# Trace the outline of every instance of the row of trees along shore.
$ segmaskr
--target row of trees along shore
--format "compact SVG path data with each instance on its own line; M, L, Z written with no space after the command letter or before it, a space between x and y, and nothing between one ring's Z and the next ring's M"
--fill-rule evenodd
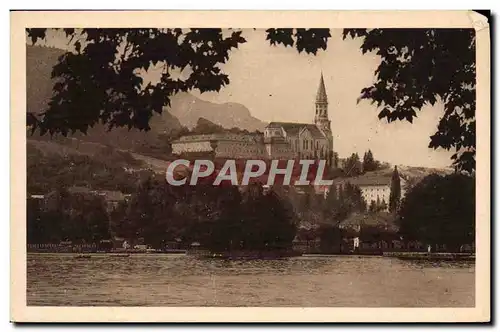
M241 190L237 187L205 185L175 187L168 185L163 177L150 177L140 184L130 199L122 202L110 212L106 210L104 199L83 193L71 194L63 188L50 192L43 201L28 197L28 243L56 243L63 241L94 243L114 237L121 237L135 241L139 239L156 248L163 248L167 242L179 240L186 245L193 242L200 242L206 248L217 251L235 249L260 250L290 248L295 236L308 241L320 236L322 243L331 243L349 235L338 226L354 215L359 215L365 220L384 220L397 226L398 230L391 230L393 236L429 244L445 244L454 250L463 244L469 244L474 241L475 219L475 198L474 177L462 174L452 174L447 176L429 175L410 189L399 204L388 202L390 211L386 212L383 205L374 206L365 202L359 188L347 182L344 186L332 186L326 196L317 194L312 187L275 186L266 190L259 184L253 184ZM376 238L388 232L387 225L368 224L360 232L368 232L371 238ZM305 230L300 224L305 222L313 226ZM391 199L397 193L391 192ZM395 185L392 190L399 190Z
M279 196L275 190L264 192L264 188L259 184L250 185L242 192L235 186L220 186L204 185L175 187L166 184L164 179L150 178L140 184L136 192L129 201L120 203L116 209L107 214L102 199L84 194L70 194L64 189L53 191L41 205L39 200L28 199L28 243L56 243L60 241L73 241L90 243L108 239L112 236L124 237L133 241L140 238L146 243L156 248L162 248L166 242L182 239L183 244L196 241L213 250L243 249L260 250L290 247L296 232L297 219L292 208L287 200Z

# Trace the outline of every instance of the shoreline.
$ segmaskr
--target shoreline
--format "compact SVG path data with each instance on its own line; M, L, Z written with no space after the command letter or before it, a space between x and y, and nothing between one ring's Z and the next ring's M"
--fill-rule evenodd
M464 253L442 252L431 253L423 252L385 252L376 254L372 253L299 253L281 255L277 254L265 255L261 254L257 255L236 255L209 253L189 253L188 251L164 252L147 252L143 251L127 252L68 252L46 251L28 251L27 255L64 255L71 256L75 259L84 256L88 258L95 256L115 258L124 258L136 255L147 256L155 255L167 256L187 256L195 258L204 259L233 260L273 260L302 257L343 257L347 256L389 258L396 258L401 260L414 261L466 261L471 262L475 261L475 253Z

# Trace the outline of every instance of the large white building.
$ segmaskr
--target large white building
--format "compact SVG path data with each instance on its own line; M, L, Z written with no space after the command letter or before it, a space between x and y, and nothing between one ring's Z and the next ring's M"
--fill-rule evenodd
M172 153L176 155L189 154L205 153L214 155L214 157L223 158L246 159L251 158L265 158L266 156L262 135L250 134L222 133L215 133L217 134L187 135L182 137L172 143Z
M370 172L356 177L337 180L335 183L336 187L349 183L356 186L360 189L363 198L369 207L371 202L384 202L389 206L392 176L392 172L384 172L376 171L374 172ZM400 176L401 199L406 195L406 182L404 178ZM330 188L323 188L325 196Z

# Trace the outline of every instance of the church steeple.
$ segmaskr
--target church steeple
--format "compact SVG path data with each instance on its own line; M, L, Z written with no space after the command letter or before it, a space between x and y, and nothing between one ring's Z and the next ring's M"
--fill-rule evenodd
M324 125L328 125L329 128L329 123L327 124L328 120L328 100L326 92L325 83L324 84L323 74L321 73L319 86L317 92L315 104L316 111L315 114L315 123L319 126L322 121Z
M316 103L323 103L327 104L328 102L325 85L324 83L323 74L321 73L320 81L316 97Z
M323 134L327 139L327 148L326 153L327 157L325 158L330 166L334 165L333 154L333 137L331 127L331 122L328 115L328 100L324 81L323 74L321 73L319 85L317 92L315 103L315 123L318 128Z

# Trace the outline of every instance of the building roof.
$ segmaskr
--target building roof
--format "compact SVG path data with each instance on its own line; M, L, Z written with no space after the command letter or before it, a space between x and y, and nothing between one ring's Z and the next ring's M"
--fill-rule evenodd
M328 102L327 97L326 90L322 73L321 74L320 83L318 89L316 97L316 102L319 103L326 103Z
M267 128L283 128L286 132L287 134L291 135L298 134L300 130L304 127L308 125L309 124L303 123L283 122L272 122L267 125Z
M264 143L269 144L267 143L277 144L281 144L288 145L288 142L282 137L268 137L264 139Z
M354 185L360 186L390 186L391 184L391 176L383 175L364 174L364 175L356 177L349 179L349 182Z
M356 177L346 178L339 178L336 182L340 184L349 182L350 184L355 185L359 187L374 186L391 186L392 174L385 172L380 172L374 171L376 172L369 172L362 175ZM400 176L401 184L406 180Z
M263 133L250 133L246 134L236 133L226 132L228 133L203 134L193 134L185 135L174 141L172 143L202 142L221 141L226 141L245 142L250 143L257 142L263 139Z
M313 137L313 138L318 139L325 138L324 134L322 133L316 125L312 124L307 124L305 127L306 129L310 131L310 132Z
M324 138L326 137L323 134L315 124L302 123L280 122L272 122L268 124L267 128L283 128L288 135L297 135L303 130L307 128L311 133L312 136L317 139Z

